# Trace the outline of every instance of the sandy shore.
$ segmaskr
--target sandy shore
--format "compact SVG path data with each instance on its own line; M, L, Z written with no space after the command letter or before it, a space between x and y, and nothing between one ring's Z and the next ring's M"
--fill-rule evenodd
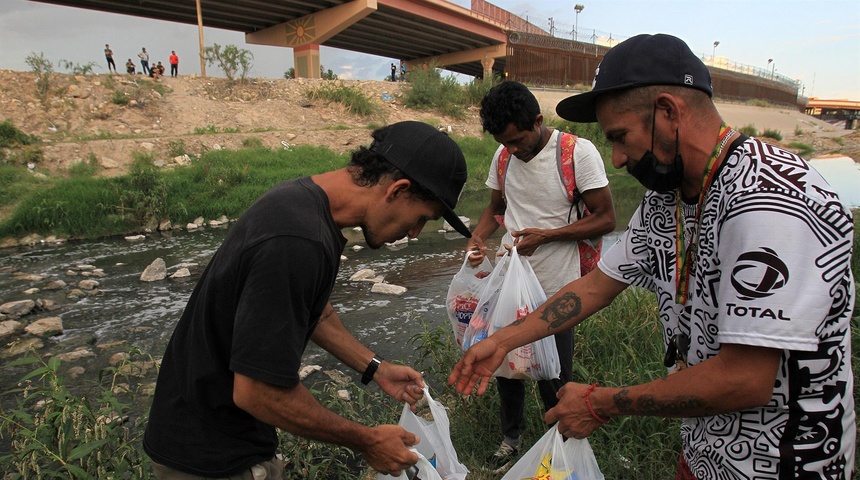
M838 137L853 132L850 130L838 129L823 121L799 111L786 108L766 107L760 107L739 103L727 103L717 101L716 105L718 110L725 121L736 129L752 124L759 132L768 129L780 131L784 136L793 136L798 129L804 132L826 137ZM543 90L538 87L531 90L539 100L543 112L554 114L556 105L563 99L569 96L569 92L553 90Z

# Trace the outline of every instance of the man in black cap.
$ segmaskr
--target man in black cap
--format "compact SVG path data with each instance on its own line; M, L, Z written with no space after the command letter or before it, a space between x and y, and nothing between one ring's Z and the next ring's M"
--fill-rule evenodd
M387 362L349 334L329 301L346 241L340 229L361 226L368 245L373 249L408 235L416 238L428 220L444 217L461 235L471 234L453 210L467 178L465 159L457 144L445 134L421 122L402 122L373 131L374 143L353 153L350 163L342 169L281 183L259 198L236 222L203 273L170 340L162 361L143 446L152 461L158 479L228 478L282 479L283 464L275 455L278 442L276 427L294 434L346 446L360 453L376 471L396 475L419 460L409 448L420 440L397 425L363 426L340 416L320 405L299 379L300 360L308 341L312 341L360 373L364 385L374 379L383 391L395 399L413 404L423 396L423 377L412 368Z
M724 123L713 104L710 72L682 40L668 35L638 35L609 50L598 67L592 91L563 100L556 113L570 121L598 122L613 146L613 166L626 169L649 190L619 242L605 252L595 271L568 285L516 325L501 330L469 349L448 378L461 393L486 390L487 380L509 350L577 324L610 303L629 285L644 287L656 293L669 376L639 385L612 387L569 383L559 392L559 404L544 418L566 436L584 438L619 414L680 417L683 446L675 478L704 480L728 478L738 479L853 478L856 441L850 327L855 291L851 268L853 229L851 213L821 176L797 155L738 133Z

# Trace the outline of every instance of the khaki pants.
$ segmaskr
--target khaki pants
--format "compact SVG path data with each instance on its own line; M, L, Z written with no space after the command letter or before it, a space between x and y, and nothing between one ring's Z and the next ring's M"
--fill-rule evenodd
M204 477L193 475L178 471L169 467L153 462L153 471L157 480L283 480L284 462L274 456L271 460L257 464L247 470L235 475L218 479L211 477Z

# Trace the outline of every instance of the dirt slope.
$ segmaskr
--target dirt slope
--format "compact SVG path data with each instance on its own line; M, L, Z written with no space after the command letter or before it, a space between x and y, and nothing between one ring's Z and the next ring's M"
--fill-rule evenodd
M260 79L230 88L223 79L188 76L162 79L155 83L140 76L116 75L75 76L55 73L49 78L49 94L44 99L39 98L35 73L0 70L0 120L11 120L16 127L43 140L43 160L36 165L36 172L60 176L75 162L88 161L93 155L102 167L100 175L112 176L126 173L136 151L148 151L166 166L172 164L179 150L195 155L212 148L240 148L251 136L268 148L283 148L284 144L326 146L339 153L351 151L369 142L369 126L378 126L403 120L420 120L448 127L457 135L480 135L481 129L476 109L469 110L464 118L454 119L436 113L406 109L402 104L402 82L350 81L343 83L361 90L379 107L379 114L367 118L352 114L339 104L309 99L308 92L332 82L308 80ZM783 147L796 140L814 148L813 156L835 153L849 156L860 162L860 132L839 130L799 112L734 104L717 104L723 116L736 127L753 124L758 130L777 129L783 134ZM568 93L536 89L535 93L549 117L558 98Z
M402 82L352 81L344 83L362 90L379 108L379 114L367 117L352 114L339 104L309 99L307 94L323 82L310 80L256 80L229 88L224 80L191 76L160 79L157 84L139 76L117 75L78 76L53 74L48 82L51 88L46 101L39 99L35 73L0 70L0 120L11 120L16 127L43 140L44 159L35 170L58 175L75 162L87 161L93 154L103 168L101 175L118 175L126 172L135 151L148 151L166 164L171 164L181 140L186 153L197 154L212 148L239 148L248 137L258 138L265 147L282 148L283 144L326 146L339 153L351 151L370 142L368 126L378 126L403 120L419 120L451 127L454 134L480 135L480 125L475 112L469 112L462 120L402 107Z

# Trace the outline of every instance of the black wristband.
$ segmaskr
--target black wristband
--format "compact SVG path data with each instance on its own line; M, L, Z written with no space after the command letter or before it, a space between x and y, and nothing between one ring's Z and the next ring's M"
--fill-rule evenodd
M368 385L372 381L373 377L382 361L384 360L381 356L375 355L371 360L368 365L362 376L361 383L364 385Z

